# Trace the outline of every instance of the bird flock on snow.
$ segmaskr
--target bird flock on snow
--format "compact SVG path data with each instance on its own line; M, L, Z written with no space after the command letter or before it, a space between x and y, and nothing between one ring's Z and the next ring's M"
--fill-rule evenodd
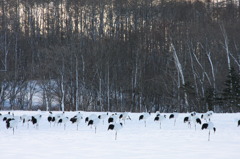
M63 125L65 131L68 124L76 125L76 129L79 130L79 125L81 122L87 124L85 125L91 128L94 128L94 132L97 133L97 129L100 125L104 125L107 121L108 126L106 131L115 131L115 140L117 140L118 131L122 129L126 123L126 120L132 120L129 112L119 113L105 113L99 114L95 113L86 116L85 117L83 113L79 112L72 116L66 115L65 112L58 113L48 112L47 119L43 118L41 111L38 111L37 114L31 115L24 114L20 116L17 116L13 113L9 112L5 114L0 113L0 124L5 123L7 129L12 129L12 133L15 134L16 129L20 124L23 126L27 125L27 128L32 127L39 130L40 122L42 120L48 121L50 129L52 127L59 126ZM194 127L195 131L199 125L201 130L208 129L208 142L210 139L211 131L216 132L216 127L211 119L213 115L213 111L209 111L205 113L200 113L192 112L188 114L188 115L184 117L182 122L186 124L188 128ZM162 123L166 120L173 120L173 126L175 126L178 119L179 113L176 111L172 113L167 117L167 115L162 115L158 110L156 113L146 112L140 114L138 120L139 122L143 121L146 128L147 126L147 122L154 122L159 123L160 130L162 128ZM237 121L237 126L240 126L240 120ZM152 115L154 113L153 121L150 120Z

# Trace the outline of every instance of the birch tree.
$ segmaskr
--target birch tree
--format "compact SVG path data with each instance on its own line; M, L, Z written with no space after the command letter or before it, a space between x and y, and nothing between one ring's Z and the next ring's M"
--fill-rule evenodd
M79 73L78 66L79 68L78 61L78 57L79 56L75 55L75 76L76 80L75 78L76 82L75 80L76 84L76 88L75 91L76 95L75 102L75 110L78 111L79 105Z
M229 47L229 42L227 34L225 28L223 24L220 24L220 28L222 33L224 42L223 43L223 48L224 48L226 52L227 62L228 70L230 73L231 67L230 52Z
M182 66L179 60L175 47L171 41L170 47L173 54L173 56L176 68L178 72L182 86L185 86L186 82L185 84L185 78L183 72ZM188 112L189 111L188 108L189 110L188 96L185 90L184 92L184 96L185 108Z

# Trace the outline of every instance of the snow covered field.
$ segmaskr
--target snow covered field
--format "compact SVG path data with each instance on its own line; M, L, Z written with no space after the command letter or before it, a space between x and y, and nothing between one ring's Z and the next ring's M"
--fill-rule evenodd
M237 123L236 119L240 119L240 113L228 114L213 114L212 121L217 129L215 134L211 131L211 138L208 142L208 130L201 130L199 124L196 131L193 126L189 129L187 124L183 123L183 118L189 114L180 114L176 121L176 125L174 127L174 120L168 120L170 114L162 113L167 115L167 119L162 122L162 128L159 127L159 123L154 122L155 113L152 113L151 117L147 119L147 127L144 126L144 122L138 120L140 113L130 113L131 120L127 120L123 127L118 133L117 140L115 140L115 131L107 131L108 126L106 118L104 124L100 123L95 134L94 129L86 125L83 118L77 131L77 125L68 122L65 131L63 126L50 126L47 120L48 112L36 112L14 111L15 116L25 114L32 115L42 113L39 129L34 128L32 124L28 127L19 123L14 135L11 129L6 129L5 122L0 121L0 158L3 159L88 159L92 158L107 159L187 159L216 159L239 158L240 154L240 127L237 127ZM86 117L92 114L100 115L102 112L80 112ZM66 116L73 117L77 112L65 112ZM0 114L6 114L8 111L1 111ZM55 114L61 112L52 112Z

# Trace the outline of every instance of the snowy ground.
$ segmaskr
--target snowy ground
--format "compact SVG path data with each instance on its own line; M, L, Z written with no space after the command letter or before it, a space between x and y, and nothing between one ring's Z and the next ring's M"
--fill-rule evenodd
M144 122L138 120L140 113L130 113L132 120L127 120L123 127L118 133L117 140L114 139L115 131L107 131L108 124L106 120L103 126L102 122L97 128L97 133L95 134L94 129L87 126L83 120L80 124L78 132L76 125L72 125L69 121L65 131L63 126L50 126L47 120L48 112L40 112L43 115L38 131L31 123L28 129L26 125L19 124L13 136L12 130L5 129L5 123L0 120L0 158L3 159L86 159L94 158L105 159L152 159L156 158L167 159L184 159L188 158L195 159L216 159L239 158L240 152L240 127L237 127L237 123L236 119L240 119L240 113L230 114L214 114L212 120L217 130L215 134L211 133L211 140L208 142L208 130L201 130L198 124L196 132L194 127L188 129L188 125L183 123L183 118L188 114L180 114L174 127L174 120L165 119L160 130L159 124L153 121L155 113L147 120L147 127L144 126ZM26 114L33 115L39 112L32 112L14 111L14 115L21 115ZM85 117L93 113L98 115L103 113L97 112L82 112ZM66 112L66 116L73 117L77 112ZM6 114L6 111L2 111L1 114ZM168 119L169 114L166 114Z

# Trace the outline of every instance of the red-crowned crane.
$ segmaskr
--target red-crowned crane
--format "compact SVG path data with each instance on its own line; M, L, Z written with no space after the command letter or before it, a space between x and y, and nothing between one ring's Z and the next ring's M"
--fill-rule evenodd
M166 115L163 115L157 114L155 118L154 119L155 122L158 122L159 120L160 124L160 130L161 128L161 122L166 119Z
M78 131L78 126L80 122L83 118L83 116L79 111L74 117L70 118L70 120L72 123L73 124L77 124L77 129Z
M31 120L31 116L25 114L21 116L20 117L22 121L22 123L23 127L26 122L27 124L28 129L29 127L29 123Z
M88 127L89 125L92 126L92 124L95 128L95 134L96 132L97 126L99 125L100 121L100 119L98 118L94 118L96 119L92 119L88 121Z
M139 116L139 121L142 120L144 120L145 126L146 128L146 120L151 116L151 112L145 112Z
M121 128L122 130L123 124L121 123L111 123L113 124L109 124L108 129L109 130L114 130L115 132L115 140L117 140L117 133Z
M125 120L131 120L130 116L128 114L130 113L126 112L125 112L119 115L119 117L120 120L124 120L123 121L125 125Z
M13 118L8 118L6 121L6 127L7 129L12 128L13 130L13 136L14 134L14 130L17 126L19 121Z
M35 115L31 117L31 121L34 126L36 125L36 129L40 128L39 127L39 123L42 117L42 115L38 114L36 115Z
M95 114L92 114L90 115L89 116L85 118L85 123L87 123L91 120L99 117Z
M201 129L203 129L201 130L205 129L209 130L208 141L210 141L210 131L213 130L215 134L216 130L216 128L215 128L213 123L212 122L208 122L203 124Z
M65 116L61 117L58 121L58 125L59 123L61 125L63 122L64 126L64 131L66 128L66 124L69 120L69 118Z
M102 120L104 126L104 120L108 117L108 113L104 113L100 115L97 117L101 120Z
M178 117L178 113L179 112L175 111L171 114L170 113L169 119L174 119L174 127L176 124L176 120Z
M117 122L118 117L117 116L116 114L112 114L108 119L108 123L111 124L109 123L113 123Z
M201 119L205 120L206 122L210 121L212 116L213 116L213 111L209 111L201 115Z

